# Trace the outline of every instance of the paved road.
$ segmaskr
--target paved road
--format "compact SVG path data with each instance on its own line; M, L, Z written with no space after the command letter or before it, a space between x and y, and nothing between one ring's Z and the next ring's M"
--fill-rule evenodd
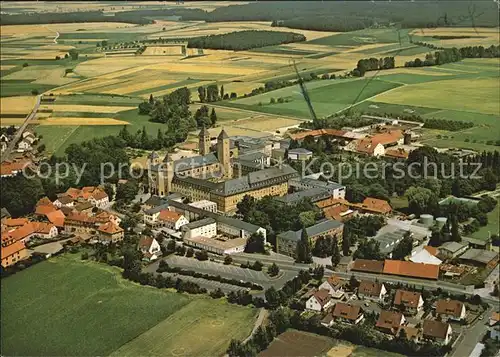
M32 110L25 119L23 123L19 129L16 133L14 137L9 144L7 148L2 155L2 161L7 160L8 160L12 151L15 147L22 134L31 120L34 118L40 105L42 95L38 95L36 101L34 108Z
M490 306L490 307L484 314L484 320L477 320L473 325L463 329L464 333L460 337L450 354L450 357L468 357L471 353L477 343L481 341L486 332L488 328L488 319L492 312L494 310L499 306L494 304L494 307Z

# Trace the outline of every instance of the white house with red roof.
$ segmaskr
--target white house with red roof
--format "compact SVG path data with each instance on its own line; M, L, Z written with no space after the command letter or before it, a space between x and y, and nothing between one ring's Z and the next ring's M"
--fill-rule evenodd
M155 238L146 236L142 236L139 241L138 245L138 249L143 255L144 259L148 261L152 261L158 259L162 254L161 250L161 246Z
M326 310L335 303L334 302L333 300L332 300L328 290L319 290L316 292L307 300L306 305L306 309L309 310L316 311L320 312Z

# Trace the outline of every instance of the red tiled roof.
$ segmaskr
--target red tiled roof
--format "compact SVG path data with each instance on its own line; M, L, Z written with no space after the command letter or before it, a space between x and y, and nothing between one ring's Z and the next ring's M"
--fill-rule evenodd
M1 248L1 259L7 258L8 257L16 253L21 251L26 248L24 243L20 241L17 241L17 242Z
M36 205L36 206L52 204L52 201L46 196L45 196L39 200Z
M382 288L383 284L379 282L365 281L361 281L361 282L358 289L358 293L365 295L376 297L380 295Z
M362 203L360 204L353 204L353 206L361 208L365 210L370 210L368 211L384 214L392 212L392 208L388 202L384 200L370 197L366 197Z
M353 211L352 210L349 214L349 209L350 208L345 205L339 205L337 206L329 207L323 210L324 213L326 218L333 219L340 221L346 219L352 215Z
M149 249L149 248L152 244L154 240L154 238L146 236L142 236L139 241L138 246L140 248L142 248Z
M376 273L382 273L384 269L384 261L372 260L360 259L356 259L352 268L352 270Z
M347 132L348 131L333 129L316 129L318 130L313 130L300 132L293 134L290 135L290 138L294 140L301 140L308 136L318 137L319 136L328 135L340 137L344 137L344 136Z
M460 317L461 312L464 305L462 302L455 300L446 300L442 299L437 301L436 306L436 311L438 314L442 314L451 315L455 317Z
M57 227L63 227L64 225L65 216L63 212L60 210L56 210L58 211L49 212L51 213L46 214L47 219L53 224Z
M407 291L399 289L396 292L394 300L394 304L397 305L402 305L406 307L417 308L421 297L421 293L415 292Z
M385 152L385 156L393 157L398 158L408 158L409 154L408 152L402 149L393 149L389 150L386 150Z
M370 155L374 153L374 151L378 144L379 143L372 140L374 139L370 138L363 138L365 139L361 139L357 140L356 145L356 151L362 153L370 154Z
M424 249L432 255L435 256L439 255L438 254L438 249L436 247L428 246L424 246L424 248L422 249Z
M35 212L35 214L40 215L45 215L49 213L57 210L57 209L51 202L50 204L46 204L37 206Z
M362 311L360 306L343 303L340 302L336 304L332 314L334 317L338 317L347 319L353 321L357 319L360 314L361 310Z
M373 135L372 140L374 142L379 143L385 146L391 144L395 143L402 138L403 138L403 132L400 130L391 130L384 133L377 134Z
M344 199L338 198L329 198L327 199L322 200L315 202L316 206L320 208L324 208L332 206L341 205L339 204L349 205L349 202Z
M92 193L92 197L96 200L101 200L107 198L108 196L105 191L98 189L97 189Z
M178 221L182 216L180 213L174 211L166 210L162 210L159 215L159 219L162 220L174 223Z
M315 297L318 302L322 307L326 305L331 299L328 290L327 290L322 289L316 292L315 292L313 296Z
M396 332L399 327L400 327L403 314L398 312L382 310L377 321L376 326L377 327L385 329L392 330L392 332Z
M7 218L3 220L2 223L3 224L9 227L15 227L22 226L30 222L29 221L29 220L25 218Z
M74 211L73 211L66 217L65 222L72 220L70 221L85 222L90 222L94 221L93 217L88 216L87 214Z
M423 324L423 332L424 336L435 337L444 339L446 336L449 324L434 320L430 320L426 319Z
M26 166L30 165L33 161L26 159L22 160L13 162L7 161L2 162L0 166L0 175L10 175L20 171Z
M101 232L109 234L114 234L118 233L123 232L123 229L120 227L111 222L109 222L99 226L98 230Z
M439 266L437 265L421 263L416 263L404 261L394 260L385 260L383 273L388 274L404 276L420 278L433 279L438 279L439 273Z
M341 278L335 275L331 275L333 276L328 277L326 281L327 281L329 285L333 288L338 288L341 284L342 286L342 279L339 279Z

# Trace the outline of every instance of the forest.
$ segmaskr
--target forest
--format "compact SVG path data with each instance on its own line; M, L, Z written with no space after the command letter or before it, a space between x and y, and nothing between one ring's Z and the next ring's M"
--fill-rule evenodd
M198 37L188 39L188 47L191 48L217 49L228 50L246 50L254 48L284 44L288 43L306 41L305 35L288 32L264 31L248 30L250 31L242 31L223 34Z

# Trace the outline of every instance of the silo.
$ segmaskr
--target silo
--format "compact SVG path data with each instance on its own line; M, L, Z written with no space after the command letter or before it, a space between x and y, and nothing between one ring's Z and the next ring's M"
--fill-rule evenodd
M439 217L437 218L436 219L437 227L440 229L445 225L447 221L447 217Z
M432 215L428 214L423 214L421 215L420 216L420 222L427 227L429 227L433 225L434 218Z

